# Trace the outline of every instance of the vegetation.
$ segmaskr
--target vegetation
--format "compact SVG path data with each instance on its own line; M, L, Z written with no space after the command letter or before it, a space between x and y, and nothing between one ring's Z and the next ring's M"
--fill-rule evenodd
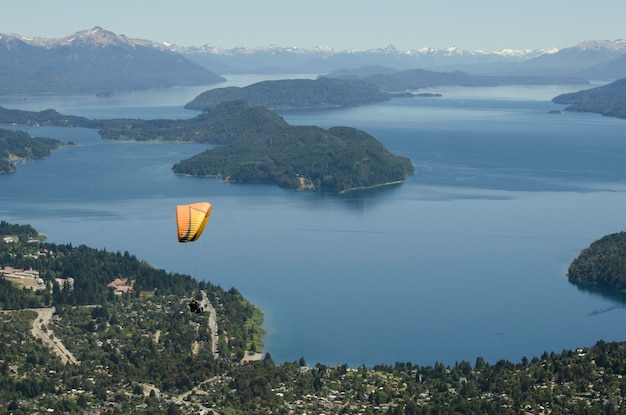
M136 41L96 27L90 30L80 31L62 39L49 39L44 45L37 41L30 41L20 37L3 34L0 40L0 53L2 57L2 71L0 71L0 94L44 93L59 92L84 92L100 94L105 96L120 91L169 87L177 85L205 85L223 82L223 78L175 53L158 48L146 41Z
M79 117L65 117L55 112L0 111L0 122L29 123L99 128L102 139L148 141L181 141L200 142L226 146L209 150L176 164L173 169L176 173L197 176L220 177L227 181L272 183L291 189L320 189L340 192L358 188L365 188L404 181L415 170L409 160L389 153L379 141L365 132L346 127L335 127L327 130L311 126L290 126L281 117L262 107L253 107L244 100L221 103L216 107L189 120L152 120L120 119L95 121Z
M159 271L129 254L111 253L102 250L45 243L30 225L16 225L0 221L0 235L11 237L11 242L0 242L0 266L37 268L47 287L41 291L13 288L14 307L7 307L7 295L0 297L0 358L0 415L53 412L71 414L97 413L176 414L187 413L254 414L285 414L296 413L413 415L418 414L626 414L626 343L608 343L601 341L589 349L551 353L514 363L503 360L490 364L479 356L473 365L463 360L451 366L436 362L431 366L420 366L409 363L352 368L345 366L308 365L304 357L297 361L278 364L267 353L263 360L240 364L244 351L262 350L262 314L233 288L226 291L207 282L195 282L191 277ZM59 344L64 344L78 363L66 363L32 333L38 309L23 309L40 305L55 305L56 313L42 329ZM219 331L219 356L213 355L207 314L189 313L188 298L204 291L215 308ZM104 289L104 282L118 277L131 279L136 290L125 294L92 295ZM54 287L53 277L74 276L74 286ZM10 283L1 279L0 293L6 294Z
M126 252L112 252L90 248L84 245L77 246L44 243L34 229L28 225L13 225L1 220L0 225L0 236L12 238L7 242L0 242L0 268L10 268L36 271L37 278L41 279L41 289L23 288L12 283L5 276L0 279L0 310L11 310L38 307L92 306L97 305L108 306L119 303L120 299L143 301L143 297L156 298L164 297L181 299L203 291L219 311L219 326L222 331L235 334L238 341L223 343L225 356L242 356L253 343L258 351L262 346L261 336L263 332L260 328L263 318L259 310L245 300L234 287L226 291L207 282L199 282L187 275L172 273L156 268ZM116 279L125 280L132 290L122 296L115 294L114 289L108 285Z
M297 189L309 188L342 192L358 188L363 188L403 181L414 172L414 168L408 159L391 154L376 139L364 132L346 127L336 127L326 130L316 127L291 127L268 111L258 107L249 109L243 119L251 120L245 127L247 132L237 134L238 138L230 145L209 150L174 165L174 172L198 176L216 176L228 181L274 183L286 188ZM257 123L252 120L265 119Z
M44 158L50 155L51 151L55 150L63 144L59 140L40 137L32 137L24 132L0 129L0 174L16 172L15 161L35 158Z
M569 105L565 109L566 111L587 112L597 113L606 116L622 118L626 118L626 78L624 78L603 86L577 92L559 95L551 100L555 103Z
M568 272L568 278L572 281L580 283L590 283L621 291L626 291L626 231L605 236L591 244L588 248L584 249L574 261L570 264Z
M37 238L41 236L31 225L24 225L12 224L1 219L0 224L0 235L6 235L17 236L20 241L25 242Z
M570 84L589 84L587 80L581 78L567 77L525 76L483 75L472 75L461 71L445 72L439 72L420 69L411 69L402 71L373 74L362 76L351 76L350 72L343 72L341 76L364 81L378 86L382 91L391 92L399 92L439 86L446 86L489 87L507 85L547 85Z
M244 99L254 106L261 106L273 110L316 109L321 109L360 106L390 100L391 96L380 91L378 87L373 84L360 81L335 79L325 77L321 77L315 80L305 79L299 79L268 81L259 82L242 88L238 87L219 88L206 91L185 105L185 108L206 111L223 102Z
M18 125L43 126L77 127L96 128L100 125L97 121L93 121L83 117L68 115L64 115L59 113L53 109L44 110L37 112L10 109L0 106L0 120L2 124L10 125L11 124Z
M626 403L622 392L626 386L625 371L626 343L606 343L601 341L588 350L564 351L560 354L546 353L531 360L524 358L517 364L502 360L493 365L478 357L474 365L463 360L451 367L440 363L422 367L408 363L352 368L343 365L330 367L318 364L313 367L306 366L303 358L298 362L287 362L277 367L267 356L264 361L233 368L218 382L206 389L207 396L196 396L197 400L207 405L214 405L218 413L284 414L297 413L414 415L419 414L522 414L540 413L569 414L626 414Z

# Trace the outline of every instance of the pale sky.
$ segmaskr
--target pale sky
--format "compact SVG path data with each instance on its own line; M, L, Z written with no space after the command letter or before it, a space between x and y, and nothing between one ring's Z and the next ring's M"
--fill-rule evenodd
M252 47L266 46L273 44L285 47L297 46L305 48L327 46L337 50L381 48L391 44L401 51L426 47L445 48L454 46L465 50L538 49L554 47L561 48L574 46L583 41L626 39L626 0L388 0L384 1L358 0L218 0L21 0L3 2L0 18L0 33L34 37L57 38L97 26L128 37L163 42L167 41L181 46Z

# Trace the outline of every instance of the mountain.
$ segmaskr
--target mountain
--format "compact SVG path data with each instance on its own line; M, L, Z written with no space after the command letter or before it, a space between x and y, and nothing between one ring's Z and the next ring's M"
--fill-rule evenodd
M470 52L453 47L446 49L423 48L409 51L398 50L392 44L384 48L370 49L364 51L352 50L337 51L326 47L307 49L295 47L282 47L275 45L258 48L243 48L225 49L208 45L200 47L179 47L171 45L172 49L191 60L220 73L327 73L343 69L354 69L364 66L381 66L392 67L400 70L418 68L439 68L452 65L469 65L517 62L547 53L553 50L526 50L522 51L506 50L491 52L480 51Z
M517 64L512 69L512 73L520 74L550 76L579 76L591 80L613 80L626 77L626 40L619 39L614 41L589 41L583 42L573 47L563 49L551 54L542 55Z
M444 72L462 71L472 75L540 76L547 77L579 77L589 80L611 81L626 77L626 40L590 40L569 48L532 50L468 51L453 47L445 49L425 48L410 50L398 50L392 45L382 48L363 50L334 50L327 47L305 48L271 45L266 47L225 49L208 44L200 47L190 47L130 38L97 27L57 39L35 38L0 34L0 94L55 92L90 92L107 94L122 90L157 88L178 85L208 85L225 81L219 74L260 73L324 74L340 71L353 71L366 68L370 76L377 67L384 73L417 69Z
M397 49L392 45L380 49L338 51L328 48L305 49L301 48L284 48L276 45L260 48L243 48L225 49L207 45L200 47L170 47L175 51L198 63L219 73L315 73L326 74L337 71L379 66L397 70L424 69L436 71L462 71L472 74L490 74L524 76L581 77L590 80L612 80L626 77L626 40L590 40L565 49L519 50L506 49L498 51L466 51L453 47L446 49L424 48L406 51Z
M0 34L0 94L55 92L74 92L111 93L128 90L168 87L178 85L205 85L223 82L223 78L161 45L148 41L131 39L96 27L90 30L81 31L60 39L26 38L16 35L8 35Z

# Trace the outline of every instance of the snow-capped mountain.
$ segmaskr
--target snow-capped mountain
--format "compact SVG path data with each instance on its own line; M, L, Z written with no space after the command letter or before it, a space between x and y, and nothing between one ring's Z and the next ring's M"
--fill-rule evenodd
M551 76L579 76L591 79L610 80L626 76L626 69L621 62L626 51L626 40L591 40L572 47L562 49L550 48L536 50L530 49L519 50L507 49L492 51L481 50L469 51L454 47L439 49L427 47L409 50L398 50L392 44L384 48L361 50L335 50L325 47L310 49L272 45L266 47L225 49L210 45L198 47L180 47L170 46L173 50L218 73L328 73L340 70L352 70L362 67L384 67L402 70L418 68L439 71L460 70L476 74L532 75Z
M361 68L403 71L413 69L447 72L459 70L472 74L513 75L536 75L556 77L573 76L589 79L611 80L626 77L626 40L590 40L573 47L561 49L525 50L504 49L496 51L469 51L454 47L439 49L426 47L400 51L392 45L382 48L363 50L334 50L327 47L305 48L274 45L256 48L243 47L227 49L209 44L197 47L131 38L108 31L98 26L57 39L29 38L13 34L0 34L0 93L38 91L110 91L162 87L176 85L208 84L224 81L216 74L256 73L327 74L343 70L353 71Z
M360 66L390 66L399 69L427 68L432 69L455 65L480 64L499 62L518 62L548 53L554 53L554 50L515 50L509 49L497 51L468 51L453 47L445 49L423 48L408 50L398 50L392 45L382 48L362 50L336 50L326 47L309 49L271 45L267 47L225 49L210 45L205 45L200 47L179 47L171 46L173 50L204 66L211 68L219 73L261 72L296 73L325 73L348 68L356 68Z
M27 38L17 35L0 35L0 93L57 92L82 92L111 93L122 90L167 87L177 85L205 85L222 82L223 78L161 45L148 41L130 39L97 27L90 30L81 31L60 39Z

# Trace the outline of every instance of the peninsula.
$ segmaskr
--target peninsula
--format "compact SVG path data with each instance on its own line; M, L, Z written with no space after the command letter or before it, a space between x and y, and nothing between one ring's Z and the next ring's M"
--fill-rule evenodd
M568 271L568 278L573 282L591 284L607 288L626 292L626 270L623 265L626 260L626 232L620 232L604 236L594 242L587 248L582 251L579 255L570 265Z
M60 147L63 144L58 140L40 137L32 137L28 134L20 131L15 131L4 129L0 129L0 174L12 173L16 171L15 163L23 160L35 158L44 158L50 155L52 151Z
M600 114L606 116L626 119L626 78L601 86L572 93L562 94L552 99L553 103L569 105L565 109L565 111L583 112L588 112Z

